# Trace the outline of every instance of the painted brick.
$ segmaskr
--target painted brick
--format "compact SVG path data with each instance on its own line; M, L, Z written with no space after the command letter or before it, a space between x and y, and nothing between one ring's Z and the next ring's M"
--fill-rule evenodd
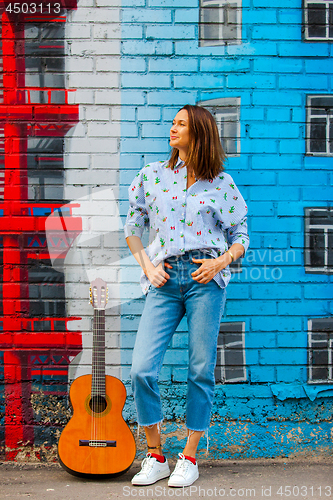
M163 151L166 151L167 145L167 141L159 139L125 139L121 141L121 151L124 152L142 152L140 153L147 152L160 152L163 156Z
M311 59L305 60L305 73L307 74L311 73L324 74L322 75L328 74L332 74L333 70L333 62L331 58L326 58L328 59Z
M274 331L278 332L283 331L298 331L302 330L302 318L298 316L290 316L286 317L282 316L274 317L266 316L264 323L261 318L257 317L253 317L251 320L252 331L266 331L264 332Z
M197 56L199 55L204 56L218 55L220 56L225 55L226 51L226 47L198 47L197 41L191 41L175 41L175 54L179 56L187 56L187 57L192 55Z
M279 88L284 90L289 88L293 89L316 90L321 90L325 91L328 87L328 77L321 75L320 80L317 75L311 75L307 76L301 75L279 75Z
M317 172L315 176L310 172L303 172L288 170L278 173L278 185L295 185L300 186L323 185L327 185L328 181L328 174L324 172Z
M268 186L263 187L250 187L251 200L256 200L260 201L267 200L283 201L288 200L300 200L300 189L296 187L282 187L278 186L274 187Z
M277 306L275 301L271 301L267 300L263 301L256 305L255 309L253 308L253 304L250 303L250 301L243 300L239 300L233 301L231 300L226 302L226 317L231 318L237 317L239 316L244 317L249 315L254 316L265 314L272 315L276 314L277 310Z
M274 9L278 8L279 9L293 9L297 6L300 5L294 1L296 0L289 1L291 0L274 0L271 2L269 2L269 8ZM254 8L262 8L266 7L267 9L267 1L265 0L253 0L252 4Z
M300 57L304 58L311 57L329 57L329 49L327 45L328 44L306 43L300 41L298 42L289 43L285 42L280 42L278 46L278 52L279 56L284 57Z
M252 168L264 168L257 162L264 161L265 163L265 167L268 168L272 163L273 157L275 162L277 158L277 165L279 165L279 157L270 153L278 153L277 141L272 141L274 140L264 138L260 139L244 138L241 145L242 147L242 152L245 154L254 154L252 164ZM266 154L262 154L264 150Z
M290 24L297 24L301 25L303 23L302 14L302 9L298 8L299 9L279 9L278 14L278 19L279 23Z
M182 26L162 25L155 24L153 25L147 26L146 31L146 35L147 39L170 39L174 40L181 39L185 39L187 40L195 38L195 27L191 25L186 26Z
M143 27L139 25L135 24L123 24L122 29L122 34L121 32L122 38L123 40L132 39L142 39L143 37Z
M151 73L144 75L133 73L127 73L123 74L121 80L123 88L146 88L150 85L155 88L170 88L170 76L166 75L161 75L157 73Z
M243 21L245 25L268 24L275 24L277 21L277 10L271 9L267 9L267 5L265 8L260 8L244 9L243 17Z
M283 92L280 91L276 92L257 92L253 94L253 105L284 106L303 106L302 97L299 92L292 91L288 92Z
M307 299L311 299L315 300L320 299L328 299L328 300L332 299L333 293L333 288L332 284L323 284L319 285L312 285L311 288L305 287L304 294L304 298Z
M278 55L278 44L275 42L265 41L267 42L262 42L257 40L255 43L250 43L239 45L230 45L226 47L226 54L231 55L239 56L246 55L251 55L255 52L259 56L274 56Z
M137 8L133 9L129 8L123 10L122 17L122 22L125 23L171 23L171 10L165 9L161 9ZM141 53L140 49L138 49L138 53Z
M122 46L123 54L134 55L138 53L138 52L143 55L172 55L173 51L173 46L172 42L166 41L155 41L137 40L133 41L129 40L122 41Z
M212 58L206 57L200 61L200 71L207 72L250 72L250 61L245 59L226 58L220 59L222 58Z
M158 58L151 58L149 61L149 70L153 72L184 72L184 67L186 67L186 73L198 71L198 61L194 58L166 58L160 57Z
M195 7L196 9L197 5L196 1L192 0L148 0L148 5L151 7L174 7L178 8L182 7L187 8Z
M132 91L124 90L121 94L121 101L123 105L128 105L126 104L133 105L144 105L145 103L145 93L140 91Z
M158 91L153 91L149 92L148 97L148 105L163 105L170 106L171 104L180 106L181 107L186 103L195 104L196 96L196 92L184 91L167 90L162 92Z
M307 169L315 170L320 169L318 170L325 169L331 169L331 158L329 157L313 157L309 156L304 158L304 168Z
M327 301L321 300L303 300L302 302L288 301L280 301L278 305L278 315L295 315L297 314L301 316L306 314L308 316L327 316L328 305Z
M326 187L321 186L323 187L318 187L310 188L310 187L302 189L303 193L303 199L306 201L319 202L320 204L322 200L332 200L333 198L333 186L324 186Z
M121 70L124 72L145 72L147 68L146 67L146 62L144 59L140 59L135 57L123 57L121 63Z
M257 173L259 174L255 176L254 176L252 172L243 172L240 175L241 184L245 186L262 185L275 185L276 181L276 176L275 172L267 171L262 171ZM237 185L239 185L239 182L237 182ZM236 180L235 177L234 175L234 179Z
M93 139L87 138L77 138L73 137L69 143L68 150L69 153L77 153L84 152L99 153L102 151L106 153L112 153L117 151L117 139L103 139L97 138Z
M252 138L257 138L261 137L268 138L286 138L290 139L297 138L301 136L300 132L300 128L298 124L288 123L284 123L284 127L280 127L279 124L275 124L273 123L266 127L260 124L254 123L256 124L251 125L249 132L249 136Z
M170 124L156 124L144 123L142 126L142 137L146 138L149 137L168 138L169 134L170 126Z
M105 121L109 121L110 117L110 109L109 107L99 106L87 106L85 109L85 118L90 121L95 120L100 121L104 120Z
M252 88L256 89L260 88L267 89L271 88L275 88L276 84L276 80L275 76L271 75L264 74L248 75L236 75L232 74L227 76L227 87L230 88L242 88L240 89Z
M267 120L268 122L272 121L283 122L289 122L291 118L291 109L284 107L285 108L280 107L282 108L273 108L267 109ZM268 123L267 126L271 126Z
M256 348L257 349L259 345L262 348L272 348L276 347L276 337L275 333L260 333L256 332L254 333L248 333L246 336L246 349Z
M281 59L277 57L272 58L262 57L254 60L253 63L253 68L254 72L265 73L265 72L272 73L300 73L303 69L304 65L303 61L295 58Z
M285 365L289 366L298 365L304 365L306 362L306 351L303 349L294 349L296 348L289 349L281 348L276 349L272 349L260 350L260 365Z
M279 384L279 382L287 383L304 382L305 378L304 368L297 366L277 366L276 369L276 380Z
M178 76L177 74L174 78L174 85L176 89L181 88L186 88L188 89L200 87L201 88L225 88L225 78L222 74L218 76L214 75L196 74L198 75Z
M301 27L299 26L290 25L290 26L276 24L274 25L257 25L252 28L252 40L281 40L298 41L301 37Z
M298 154L300 155L305 153L305 146L304 141L296 140L292 138L288 139L287 138L279 141L279 151L282 155L284 162L288 161L289 169L291 165L296 168L302 168L303 164L303 158L291 156L291 155ZM294 158L294 162L290 162L290 157ZM288 157L284 156L288 154ZM297 167L297 163L299 166Z
M161 117L161 109L156 107L139 107L138 110L138 121L159 121Z
M84 54L88 56L99 55L119 55L120 49L119 40L105 41L98 40L96 41L79 41L77 40L72 42L70 47L71 55L80 56Z
M274 215L274 207L273 207L271 202L251 201L250 212L252 216L260 215L261 216L270 216ZM284 243L284 239L281 243L282 248L284 246L283 241Z
M178 9L177 8L174 10L175 20L175 24L180 23L184 24L193 23L197 24L199 21L198 9L197 8L191 9L184 9L186 8Z
M276 283L267 285L265 284L256 284L252 285L251 290L252 298L257 299L263 299L267 298L274 299L302 299L302 289L301 285L290 287L286 289L285 285ZM280 262L274 262L274 257L270 263L274 265L280 265Z
M250 379L252 383L275 382L276 380L275 373L275 369L276 368L272 367L251 366L251 368L249 371L250 375Z

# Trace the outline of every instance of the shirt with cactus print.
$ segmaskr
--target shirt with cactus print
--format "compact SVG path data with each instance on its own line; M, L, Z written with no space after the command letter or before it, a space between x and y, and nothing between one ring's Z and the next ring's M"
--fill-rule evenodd
M140 170L129 187L129 201L130 205L124 227L125 237L134 235L141 238L145 228L149 228L149 243L146 248L146 252L151 261L155 266L169 257L183 254L187 251L198 249L216 258L223 254L234 243L242 243L245 253L249 244L249 239L246 220L247 208L246 204L231 176L224 171L212 180L198 180L187 189L187 168L180 159L174 169L170 167L168 161L151 163ZM212 278L221 288L225 288L230 280L230 270L228 266ZM140 282L143 293L147 293L151 284L142 270Z

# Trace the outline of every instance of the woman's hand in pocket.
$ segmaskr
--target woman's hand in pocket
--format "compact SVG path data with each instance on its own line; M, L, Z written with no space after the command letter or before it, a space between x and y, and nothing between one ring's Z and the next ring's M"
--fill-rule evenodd
M164 269L165 266L167 268L171 269L172 267L169 263L165 262L162 262L155 267L153 264L147 269L146 274L147 277L153 286L157 287L155 288L161 287L165 284L170 277L170 276Z

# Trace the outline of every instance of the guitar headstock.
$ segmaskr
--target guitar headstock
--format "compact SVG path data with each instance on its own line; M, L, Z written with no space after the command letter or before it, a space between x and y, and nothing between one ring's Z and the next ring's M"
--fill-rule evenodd
M90 289L90 303L93 305L94 309L105 309L106 305L108 301L108 290L106 282L100 278L98 278L91 282Z

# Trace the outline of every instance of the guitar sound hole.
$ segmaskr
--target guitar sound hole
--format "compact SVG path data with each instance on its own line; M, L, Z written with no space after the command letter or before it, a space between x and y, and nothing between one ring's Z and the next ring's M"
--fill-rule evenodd
M98 396L93 396L90 400L89 405L90 409L95 413L102 413L107 407L107 402L105 398L103 396L97 395Z

